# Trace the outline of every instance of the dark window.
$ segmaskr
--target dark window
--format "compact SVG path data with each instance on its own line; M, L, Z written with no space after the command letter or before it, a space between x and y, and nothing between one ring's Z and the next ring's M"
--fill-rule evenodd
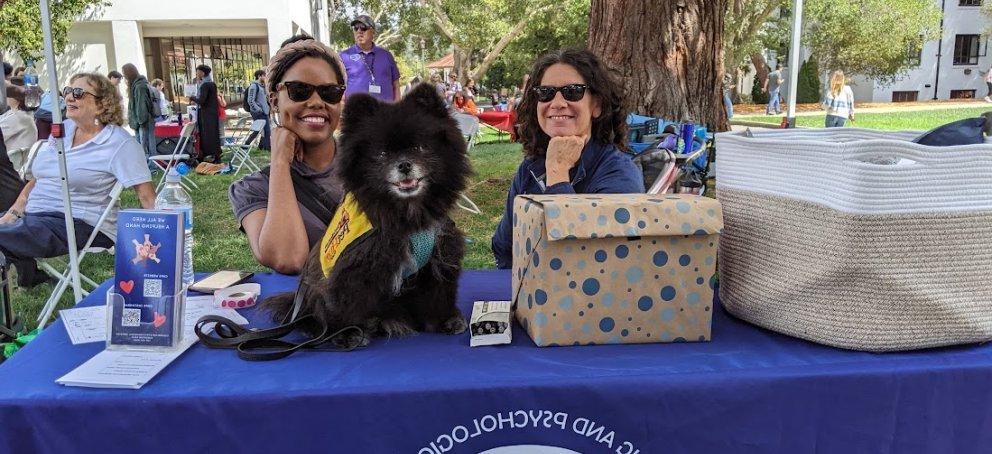
M956 35L953 60L953 65L977 65L980 54L980 35Z
M981 6L982 2L982 0L959 0L959 6L969 6L974 7Z
M914 102L918 100L918 91L894 91L892 94L892 102Z
M972 89L967 90L951 90L950 95L950 99L975 99L976 90Z
M908 65L914 67L920 66L922 58L922 42L907 42L907 48L906 57Z

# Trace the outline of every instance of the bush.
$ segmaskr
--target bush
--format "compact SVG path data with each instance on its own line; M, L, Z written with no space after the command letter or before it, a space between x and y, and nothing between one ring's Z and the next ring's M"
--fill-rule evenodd
M801 65L797 82L798 86L797 91L797 103L819 103L821 100L821 88L817 65L816 61L812 57Z

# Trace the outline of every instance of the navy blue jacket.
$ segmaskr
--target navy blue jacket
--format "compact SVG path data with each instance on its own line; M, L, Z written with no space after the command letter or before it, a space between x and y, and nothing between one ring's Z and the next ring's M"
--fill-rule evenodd
M516 195L529 194L584 194L607 193L644 193L643 175L636 166L629 155L622 152L612 145L606 145L590 140L581 153L580 162L570 172L570 182L564 182L545 188L545 158L525 158L519 167L511 183L504 213L492 238L492 248L497 268L506 269L512 267L512 224L513 202Z

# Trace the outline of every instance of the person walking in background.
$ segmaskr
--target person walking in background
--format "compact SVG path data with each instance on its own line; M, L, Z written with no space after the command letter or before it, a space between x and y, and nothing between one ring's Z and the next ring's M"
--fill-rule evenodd
M992 67L991 65L985 76L985 81L987 88L987 95L983 98L987 102L992 103Z
M127 109L128 101L124 91L121 90L120 84L123 79L123 75L119 72L115 70L111 70L107 75L108 78L113 86L118 89L120 95L121 101L122 111L126 120L128 114Z
M783 65L780 63L776 65L776 70L770 73L763 84L763 92L768 93L769 95L769 100L766 109L766 115L771 115L773 108L776 115L781 114L780 89L785 80L785 77L783 73Z
M220 134L218 91L216 85L210 75L212 70L209 66L202 64L196 67L196 74L200 83L196 96L189 99L197 105L196 123L199 134L201 161L219 163L221 159Z
M154 132L155 120L153 103L157 103L158 99L152 99L152 95L147 78L139 73L135 65L128 63L122 67L123 74L128 83L129 98L128 103L128 124L135 132L135 136L145 152L147 158L157 154ZM155 166L149 162L149 166Z
M157 78L151 81L151 85L153 93L153 97L158 106L158 114L156 117L156 122L167 119L169 110L169 102L165 96L164 81Z
M728 73L725 73L723 78L722 85L723 100L725 105L728 121L733 118L734 114L733 101L732 103L731 95L732 91L735 86L732 75Z
M249 86L245 98L248 105L246 106L253 120L265 120L262 138L260 139L259 148L267 151L271 149L270 140L271 129L270 128L270 107L266 95L266 91L264 87L266 80L266 75L265 70L260 69L254 72L254 80Z
M843 72L837 69L832 75L830 81L830 86L823 103L826 110L825 127L843 127L847 119L854 121L854 97L852 89L846 84L846 80Z
M393 102L399 99L400 95L399 85L400 73L393 56L389 51L374 44L376 29L373 21L368 15L359 15L351 23L356 44L340 53L340 57L345 66L348 82L345 94L346 98L356 93L368 93L380 100L387 102Z

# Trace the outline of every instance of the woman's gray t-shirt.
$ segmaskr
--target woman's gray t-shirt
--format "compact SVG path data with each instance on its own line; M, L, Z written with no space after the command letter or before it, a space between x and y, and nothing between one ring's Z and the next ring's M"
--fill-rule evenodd
M267 208L269 185L269 176L259 172L255 172L232 184L229 191L229 197L234 213L239 225L243 229L242 222L247 215L257 210ZM331 165L326 170L316 171L300 161L294 161L291 165L292 169L305 178L310 180L323 191L322 199L327 207L331 210L335 210L343 196L342 186ZM308 243L311 248L321 239L328 226L303 205L298 203L308 238Z

